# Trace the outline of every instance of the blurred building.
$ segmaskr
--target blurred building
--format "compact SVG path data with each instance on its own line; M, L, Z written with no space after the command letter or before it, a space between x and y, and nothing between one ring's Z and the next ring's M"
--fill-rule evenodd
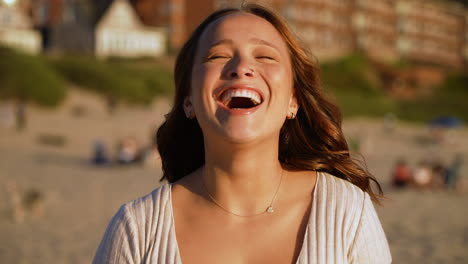
M185 5L183 0L131 0L131 2L143 23L149 26L164 27L168 33L168 43L171 49L172 48L181 46L184 41L185 34L184 25L184 19Z
M126 57L156 57L162 55L166 50L166 33L162 28L148 27L143 24L133 8L127 0L115 0L109 7L96 25L95 34L95 55L99 57L107 57L111 56Z
M468 11L465 6L454 1L428 0L258 0L253 2L262 4L274 9L288 20L297 34L310 49L315 56L321 60L332 59L358 51L383 62L401 60L454 68L463 68L468 63ZM112 4L122 0L15 0L21 3L33 19L34 25L42 32L44 47L49 50L57 50L65 52L84 51L91 53L101 48L95 47L96 43L102 43L102 39L98 40L94 33L104 15ZM128 14L133 13L129 7L122 19L128 18L129 28L161 27L167 31L167 46L174 50L179 49L202 20L218 8L242 6L243 0L128 0L138 16ZM135 48L147 41L139 40L132 44L115 44L115 47L125 45ZM106 26L118 25L120 18L114 15L113 21L107 21ZM126 41L120 40L115 43L122 43Z
M351 20L354 8L354 1L332 0L297 0L289 2L289 13L288 17L296 31L305 43L318 58L323 59L334 58L348 54L355 50L356 46L356 42L352 26Z
M461 4L453 1L417 0L263 0L254 2L263 4L274 9L286 18L301 39L317 58L323 60L332 59L358 51L380 61L389 62L400 60L460 69L468 65L468 10ZM237 0L216 0L214 8L233 7L239 7L244 1ZM187 10L196 10L191 8Z
M394 0L356 0L355 3L352 19L352 24L356 41L356 48L360 51L376 59L384 61L393 61L398 58L398 51L397 46L398 32L395 26L397 22L397 17L394 4Z
M285 0L279 11L287 10L285 15L303 40L312 51L314 55L321 59L331 59L357 51L361 52L381 61L394 61L399 59L454 68L462 68L468 61L468 33L467 10L463 5L450 1L403 0Z
M27 13L27 2L18 0L14 1L12 0L8 1L0 0L0 43L33 54L40 52L41 48L41 37L39 33L33 29L33 25Z
M171 48L176 50L180 48L188 38L191 33L203 19L215 10L215 0L200 0L196 1L184 0L132 0L134 7L144 23L151 26L165 27L168 31L169 41L169 45Z
M398 18L397 27L399 31L398 43L397 44L401 57L409 60L460 68L464 64L463 48L466 44L465 34L467 30L465 16L466 12L463 7L459 5L429 1L413 0L401 0L396 3L396 10Z
M166 27L168 31L169 40L169 44L171 48L176 50L180 48L199 24L210 14L219 8L230 7L237 7L241 5L243 1L237 0L199 0L195 1L185 0L131 0L131 1L142 20L146 25ZM283 0L260 0L255 3L261 3L279 10L284 7L287 1Z
M41 33L43 41L43 48L45 52L53 53L92 54L94 42L93 27L93 23L89 8L86 0L29 0L31 4L30 13L35 26Z
M163 29L155 29L144 26L128 1L114 0L21 0L29 3L29 14L35 26L42 34L44 52L56 54L85 54L101 56L157 56L161 55L160 48L165 52L166 38Z

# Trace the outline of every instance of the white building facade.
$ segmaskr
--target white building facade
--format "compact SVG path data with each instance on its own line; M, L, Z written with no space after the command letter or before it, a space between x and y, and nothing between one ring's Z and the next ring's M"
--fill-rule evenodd
M165 29L145 26L141 21L133 8L127 0L115 0L108 9L96 26L95 33L95 55L102 58L114 56L117 57L158 57L165 53L166 49L166 34Z
M0 0L0 45L4 45L32 54L38 54L41 50L42 41L40 34L34 30L30 20L17 5L13 4L9 5Z

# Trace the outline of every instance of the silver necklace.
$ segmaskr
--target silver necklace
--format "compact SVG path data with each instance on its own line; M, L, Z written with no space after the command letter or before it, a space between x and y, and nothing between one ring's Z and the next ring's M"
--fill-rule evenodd
M274 211L273 205L275 201L282 182L283 174L284 170L282 168L281 172L280 181L275 192L273 197L268 207L263 211L255 214L249 215L243 215L232 212L227 209L218 202L209 192L202 174L202 183L205 190L207 194L211 201L221 209L226 212L232 215L234 215L240 217L252 217L260 215L267 213L273 213Z

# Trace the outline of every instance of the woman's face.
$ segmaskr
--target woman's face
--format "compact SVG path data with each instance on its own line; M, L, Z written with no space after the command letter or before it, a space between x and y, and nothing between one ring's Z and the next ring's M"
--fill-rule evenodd
M280 130L288 114L297 112L297 102L293 93L293 82L291 62L287 46L280 34L269 22L255 15L244 13L234 13L221 18L210 24L201 35L195 55L191 81L191 95L186 98L184 105L186 111L193 111L203 131L205 138L222 137L232 142L242 143L274 137L278 138Z

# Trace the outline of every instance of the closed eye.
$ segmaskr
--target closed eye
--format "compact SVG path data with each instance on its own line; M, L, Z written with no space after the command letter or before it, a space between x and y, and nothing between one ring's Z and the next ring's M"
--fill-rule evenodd
M268 56L258 56L255 58L260 59L271 60L275 60L275 58Z
M209 57L208 56L207 61L210 61L222 59L229 59L229 57L228 56L218 55L214 55Z

